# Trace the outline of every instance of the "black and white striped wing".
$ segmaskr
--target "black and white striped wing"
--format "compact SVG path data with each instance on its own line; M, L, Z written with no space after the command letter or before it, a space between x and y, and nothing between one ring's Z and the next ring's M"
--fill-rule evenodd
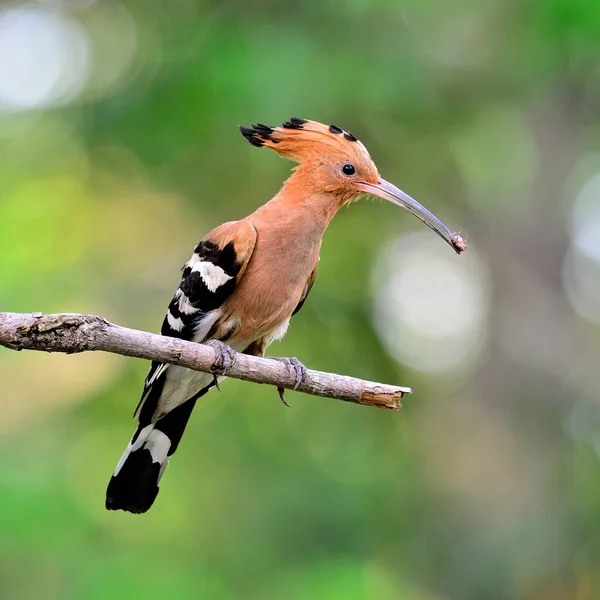
M216 325L219 317L219 308L234 291L248 264L256 241L256 231L251 223L242 220L223 224L211 232L197 245L191 258L183 269L182 280L169 306L160 331L162 335L201 342L211 338L210 334ZM175 368L166 363L152 362L148 373L140 402L136 410L141 425L152 422L155 416L156 408L167 399L161 398L170 371L179 378L184 372L190 375L194 372L179 367ZM174 387L174 382L170 382L169 390Z

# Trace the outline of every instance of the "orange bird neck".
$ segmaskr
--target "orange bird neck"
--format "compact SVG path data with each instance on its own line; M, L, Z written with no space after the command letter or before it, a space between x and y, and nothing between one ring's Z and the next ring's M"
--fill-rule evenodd
M344 199L332 192L327 192L320 189L310 173L308 166L300 165L284 184L279 192L267 203L252 214L262 218L273 219L274 223L295 222L298 229L302 229L303 224L312 230L320 230L322 235L332 219L344 203Z

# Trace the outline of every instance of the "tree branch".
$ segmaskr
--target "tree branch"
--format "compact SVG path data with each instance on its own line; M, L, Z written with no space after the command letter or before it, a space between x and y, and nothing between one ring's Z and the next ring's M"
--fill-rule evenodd
M89 351L102 351L174 364L204 372L210 372L216 358L214 349L210 346L117 326L98 316L75 314L63 314L45 315L38 313L0 313L0 345L15 350L33 350L53 352L74 353ZM401 408L401 397L411 392L410 388L403 388L330 373L308 370L307 375L296 391L366 405L397 410ZM279 361L236 353L236 362L227 373L228 377L293 389L295 384L295 375L287 365Z

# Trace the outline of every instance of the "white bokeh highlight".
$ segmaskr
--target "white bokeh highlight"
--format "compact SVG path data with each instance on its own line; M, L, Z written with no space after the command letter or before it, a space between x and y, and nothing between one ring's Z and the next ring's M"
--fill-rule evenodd
M34 4L15 4L0 10L0 112L15 112L59 105L74 100L86 84L89 68L89 50L86 32L76 20L55 10Z
M582 187L577 197L573 206L571 225L571 230L573 242L578 251L586 255L596 262L600 262L600 172L597 172L588 179Z
M563 265L563 286L567 297L573 309L585 319L595 323L600 323L600 170L587 178L577 194L572 209L570 235L571 233L571 244L567 252Z
M489 307L488 279L483 265L472 250L458 256L430 231L403 236L383 251L376 264L372 280L374 296L374 324L380 337L390 353L399 361L416 370L429 373L442 373L466 368L476 363L485 345Z

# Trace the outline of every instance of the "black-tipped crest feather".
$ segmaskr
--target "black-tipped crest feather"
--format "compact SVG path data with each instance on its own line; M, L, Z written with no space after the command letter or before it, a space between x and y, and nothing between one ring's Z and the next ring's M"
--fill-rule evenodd
M302 127L307 121L306 119L302 119L297 117L291 117L289 121L284 122L282 125L283 128L290 129L302 129Z
M244 127L246 126L239 125L238 127L243 136L247 139L249 143L257 147L262 147L265 142L258 137L258 131L252 128Z

